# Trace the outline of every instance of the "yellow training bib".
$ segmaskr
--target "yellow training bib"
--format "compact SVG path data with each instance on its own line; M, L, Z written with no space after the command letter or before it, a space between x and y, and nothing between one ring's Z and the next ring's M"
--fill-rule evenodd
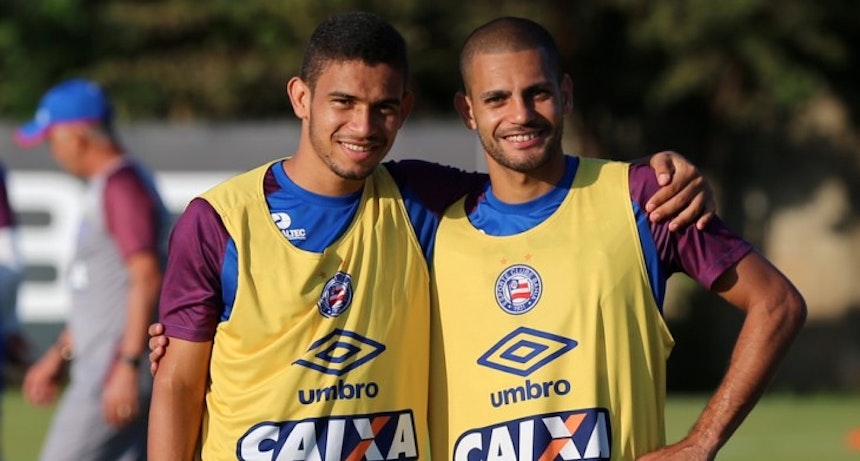
M427 265L395 183L383 166L367 179L356 215L347 232L321 254L298 249L286 240L271 218L263 192L263 180L269 164L222 183L203 195L219 214L238 251L238 285L231 315L217 327L210 367L211 382L207 391L202 450L203 460L246 459L330 461L373 459L416 460L426 450L429 335L429 278Z
M473 461L631 460L664 444L665 362L673 344L650 289L630 196L627 164L581 158L572 188L553 216L522 234L501 237L484 235L469 224L462 200L447 210L438 230L433 265L434 304L431 316L431 450L436 460Z

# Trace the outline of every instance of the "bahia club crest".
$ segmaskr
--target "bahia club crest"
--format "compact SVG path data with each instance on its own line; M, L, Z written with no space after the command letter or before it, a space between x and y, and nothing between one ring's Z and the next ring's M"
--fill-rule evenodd
M342 313L350 306L353 296L353 289L351 283L351 278L349 274L339 271L331 278L327 282L324 287L317 303L320 313L327 318L331 318L336 317Z
M495 283L495 295L498 305L507 313L517 315L530 311L540 299L542 291L542 281L538 273L528 265L518 264L509 267L502 272Z

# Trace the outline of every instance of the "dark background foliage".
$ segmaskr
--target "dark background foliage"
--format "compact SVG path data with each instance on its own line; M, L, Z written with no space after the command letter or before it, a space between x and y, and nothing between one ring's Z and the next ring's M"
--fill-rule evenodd
M802 204L824 181L837 180L846 187L851 210L834 227L836 233L856 230L860 192L860 147L856 118L860 109L859 2L851 0L495 0L456 1L436 0L5 0L0 3L0 118L13 122L28 118L44 90L64 77L85 76L102 82L112 94L121 120L214 121L284 119L292 117L283 84L297 72L305 40L321 19L340 10L370 10L390 20L406 37L412 58L412 85L419 98L415 118L453 118L451 99L459 84L456 53L471 28L500 15L526 16L544 24L555 36L575 89L575 109L568 121L566 140L568 152L630 160L663 149L679 150L696 163L716 185L722 217L758 246L764 246L767 226L775 212ZM673 327L679 340L713 342L708 357L678 355L674 375L684 388L711 387L721 374L740 317L729 315L713 320L714 310L696 308L695 313ZM718 366L691 373L703 358ZM714 322L728 324L701 335ZM702 305L715 302L712 297L694 301Z

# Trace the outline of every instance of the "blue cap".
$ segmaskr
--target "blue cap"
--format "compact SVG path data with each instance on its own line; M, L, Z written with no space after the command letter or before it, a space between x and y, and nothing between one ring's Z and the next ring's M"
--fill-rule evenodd
M50 129L56 125L68 123L106 123L111 121L113 114L113 110L107 95L100 85L85 79L71 79L63 82L48 90L40 101L37 111L33 120L19 127L15 134L15 139L18 144L25 147L31 147L39 144L45 139Z

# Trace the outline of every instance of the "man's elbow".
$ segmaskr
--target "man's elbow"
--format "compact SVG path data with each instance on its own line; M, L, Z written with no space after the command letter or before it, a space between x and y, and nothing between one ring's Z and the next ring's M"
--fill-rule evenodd
M797 334L805 323L807 318L807 306L804 298L792 285L785 295L782 303L783 311L781 322L786 330L791 331L793 337Z
M158 369L154 376L154 393L176 396L194 400L202 400L205 393L208 374L209 355L211 348L211 342L203 343L186 342L177 338L171 338L171 343L163 357L158 361Z
M762 320L770 324L770 330L787 342L792 341L798 334L807 319L807 308L805 300L792 283L782 276L780 281L769 289L770 295L762 299L763 303L759 305L764 308L761 312L766 313L766 317L762 317Z
M180 379L175 374L171 368L164 366L164 364L160 364L157 373L154 374L153 379L153 391L158 394L175 395L181 395L188 390L188 386Z

